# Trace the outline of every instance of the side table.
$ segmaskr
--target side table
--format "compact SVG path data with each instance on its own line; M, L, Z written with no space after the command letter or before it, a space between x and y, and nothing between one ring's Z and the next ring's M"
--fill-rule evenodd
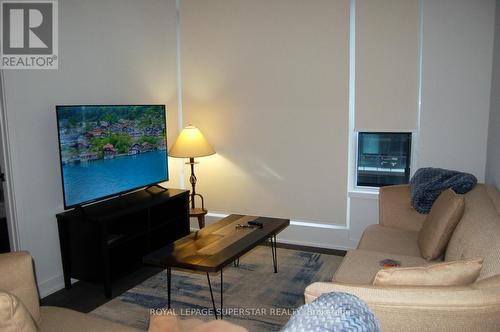
M196 217L198 220L199 228L201 229L205 227L205 216L208 212L206 209L202 208L190 208L189 211L189 217Z
M191 194L191 196L190 200L191 206L189 210L189 217L196 218L198 219L199 228L201 229L205 227L205 216L208 212L204 205L204 199L202 195L200 194ZM195 199L197 195L201 200L201 208L196 208L195 205Z

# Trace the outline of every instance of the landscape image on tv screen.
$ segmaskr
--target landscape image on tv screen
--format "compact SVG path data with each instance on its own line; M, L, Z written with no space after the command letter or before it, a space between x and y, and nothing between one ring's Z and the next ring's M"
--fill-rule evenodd
M107 106L56 106L59 136L59 143L65 207L67 208L99 199L168 180L165 105L147 105Z

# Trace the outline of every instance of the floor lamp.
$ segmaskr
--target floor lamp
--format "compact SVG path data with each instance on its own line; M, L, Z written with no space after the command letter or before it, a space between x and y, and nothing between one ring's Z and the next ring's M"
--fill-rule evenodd
M190 181L192 189L190 195L190 212L189 210L190 217L194 217L198 218L199 227L204 228L205 224L204 216L208 213L204 206L204 197L196 192L196 185L197 179L194 172L195 158L200 157L208 156L216 153L199 129L191 125L187 125L181 132L169 152L169 156L179 158L189 158L189 162L185 163L191 167ZM195 198L196 196L200 197L202 205L201 208L196 208Z

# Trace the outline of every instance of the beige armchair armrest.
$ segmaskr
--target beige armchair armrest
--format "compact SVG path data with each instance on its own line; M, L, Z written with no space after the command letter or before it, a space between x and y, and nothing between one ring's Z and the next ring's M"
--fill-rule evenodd
M19 252L16 252L4 254L0 254L0 290L8 292L16 296L25 306L29 311L35 321L38 323L40 322L40 309L38 293L34 277L33 264L31 256L28 252L23 251Z
M381 187L379 193L379 224L386 226L415 231L419 231L425 221L426 215L418 213L411 205L410 192L410 185L395 185L393 186Z
M306 303L310 303L323 293L332 292L346 292L357 296L366 302L380 322L383 331L496 331L500 325L500 289L478 289L471 286L463 287L384 287L368 285L357 285L322 282L317 282L308 286L305 291L305 297Z

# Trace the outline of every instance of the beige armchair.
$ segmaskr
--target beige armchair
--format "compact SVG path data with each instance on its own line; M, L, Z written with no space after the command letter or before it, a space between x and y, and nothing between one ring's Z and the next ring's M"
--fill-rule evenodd
M24 305L31 315L38 327L39 331L45 332L67 331L78 332L103 331L132 332L139 331L133 328L68 309L48 306L40 306L38 294L34 277L32 258L28 252L13 252L15 253L0 254L0 289L16 296Z

